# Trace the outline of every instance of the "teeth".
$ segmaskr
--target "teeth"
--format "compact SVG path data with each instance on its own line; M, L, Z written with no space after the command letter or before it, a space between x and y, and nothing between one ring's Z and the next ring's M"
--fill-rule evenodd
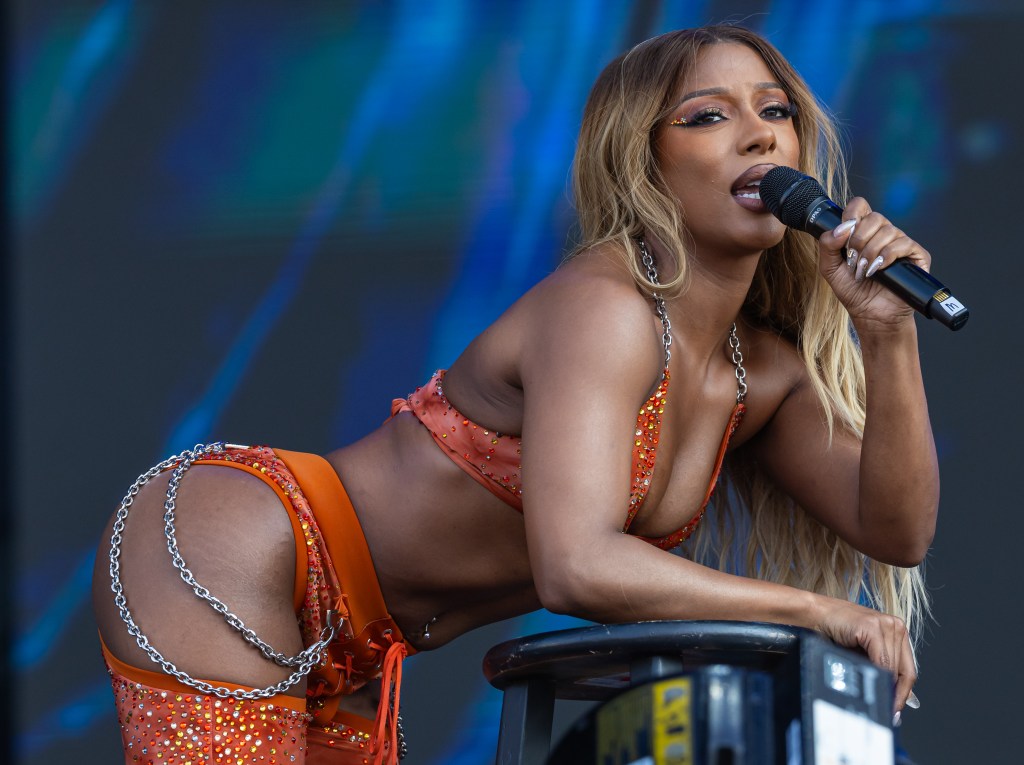
M761 185L761 180L759 179L754 181L753 181L748 185L759 187L760 183Z
M754 192L752 193L741 193L737 194L738 197L752 199L760 199L759 192Z

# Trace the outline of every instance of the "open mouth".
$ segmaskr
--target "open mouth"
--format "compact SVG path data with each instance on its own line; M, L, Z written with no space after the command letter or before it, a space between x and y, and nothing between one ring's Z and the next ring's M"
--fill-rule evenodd
M753 211L760 211L764 209L763 203L760 196L760 185L763 178L769 171L775 168L776 164L764 163L749 168L738 177L731 188L732 195L741 205Z
M750 183L740 188L733 191L734 196L742 198L760 200L759 186L762 181L758 180Z

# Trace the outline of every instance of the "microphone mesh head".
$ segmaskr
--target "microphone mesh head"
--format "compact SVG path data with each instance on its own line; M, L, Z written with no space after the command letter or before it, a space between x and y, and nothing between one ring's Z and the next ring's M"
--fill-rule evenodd
M819 198L827 195L822 186L815 179L805 175L792 168L779 166L773 169L764 176L759 187L760 197L771 213L786 225L793 228L802 229L812 203Z

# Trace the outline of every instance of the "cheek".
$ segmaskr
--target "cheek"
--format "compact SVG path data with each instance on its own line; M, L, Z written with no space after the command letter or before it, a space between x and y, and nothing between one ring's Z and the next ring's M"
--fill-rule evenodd
M790 124L787 130L779 135L779 148L791 158L794 168L798 162L800 155L800 143L794 127Z
M681 202L688 206L699 206L713 196L709 191L717 192L722 183L715 163L711 157L694 154L673 163L666 169L666 179L670 187Z

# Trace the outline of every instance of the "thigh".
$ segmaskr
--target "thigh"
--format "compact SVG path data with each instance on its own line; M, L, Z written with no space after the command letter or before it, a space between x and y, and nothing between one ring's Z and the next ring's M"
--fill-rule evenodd
M292 656L303 648L293 606L295 567L295 544L288 512L272 489L253 475L228 467L197 465L188 470L179 487L175 513L179 551L197 580L276 650ZM195 677L261 687L278 683L293 671L273 663L246 642L208 603L198 598L173 565L164 532L164 502L169 474L164 473L145 486L134 501L122 535L120 575L128 606L136 623L154 647L177 668ZM111 527L110 523L99 546L93 584L94 608L100 632L109 650L123 662L148 669L157 668L128 632L116 608L110 587L109 558ZM306 685L300 682L287 693L302 697Z

